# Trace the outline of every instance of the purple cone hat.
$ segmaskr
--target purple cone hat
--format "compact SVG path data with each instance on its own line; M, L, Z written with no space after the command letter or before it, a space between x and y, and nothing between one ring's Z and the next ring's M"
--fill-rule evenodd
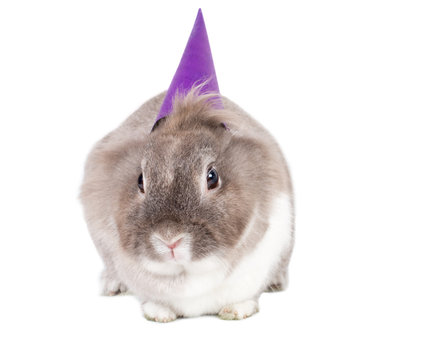
M200 88L200 93L219 93L219 89L211 52L206 29L201 9L199 9L193 28L179 65L170 85L162 104L156 120L157 121L171 113L174 98L177 93L181 95L186 94L195 85L205 82L204 86Z

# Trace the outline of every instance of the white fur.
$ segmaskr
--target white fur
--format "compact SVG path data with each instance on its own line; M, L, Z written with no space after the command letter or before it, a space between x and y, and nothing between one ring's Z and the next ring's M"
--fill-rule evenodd
M143 304L142 303L142 307L143 315L149 320L160 322L169 322L175 320L177 317L175 313L166 307L162 306L162 305L151 302L147 302Z

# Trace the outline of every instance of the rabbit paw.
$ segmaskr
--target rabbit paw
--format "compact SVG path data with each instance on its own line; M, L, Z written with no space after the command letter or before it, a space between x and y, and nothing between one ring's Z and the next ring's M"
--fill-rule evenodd
M162 322L164 323L174 321L177 317L175 313L171 310L163 305L157 304L153 302L146 302L142 304L142 309L144 317L148 320L158 322Z
M112 296L127 292L127 287L114 275L106 270L104 270L101 275L101 285L102 289L101 291L102 295L107 296Z
M255 300L248 300L243 302L227 305L221 309L218 315L221 319L226 320L239 320L244 319L251 316L259 311L258 302Z

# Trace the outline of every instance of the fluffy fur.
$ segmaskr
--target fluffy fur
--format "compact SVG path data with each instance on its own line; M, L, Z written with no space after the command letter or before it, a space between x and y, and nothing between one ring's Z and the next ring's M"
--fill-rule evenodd
M154 125L154 120L164 97L164 93L148 101L115 130L95 145L87 160L81 194L86 219L90 233L105 264L103 293L114 294L128 289L140 299L145 317L152 320L166 322L181 316L198 316L204 314L218 314L225 319L240 319L250 316L258 310L257 301L262 291L286 288L287 268L293 245L293 212L292 189L289 173L280 149L268 132L237 106L225 98L221 99L224 109L217 108L212 104L220 100L216 94L198 95L199 86L185 96L176 99L171 115ZM206 175L211 167L218 172L220 180L216 189L207 189ZM141 173L143 177L144 193L139 190L137 180Z

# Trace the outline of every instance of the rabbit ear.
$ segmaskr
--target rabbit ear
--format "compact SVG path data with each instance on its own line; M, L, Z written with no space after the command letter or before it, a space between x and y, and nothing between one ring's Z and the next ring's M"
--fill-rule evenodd
M159 119L158 119L154 124L151 130L151 133L159 127L166 121L167 117L163 117Z

